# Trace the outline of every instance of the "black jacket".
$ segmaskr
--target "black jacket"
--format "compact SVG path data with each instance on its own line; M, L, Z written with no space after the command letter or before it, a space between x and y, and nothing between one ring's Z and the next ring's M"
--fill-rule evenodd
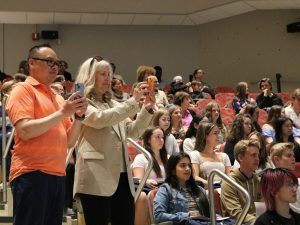
M260 216L259 217L254 224L255 225L299 225L300 223L300 214L297 213L291 210L290 209L290 214L292 215L291 219L288 219L281 216L275 211L267 211Z
M274 105L283 105L282 99L277 95L273 93L273 94L270 98L269 96L265 97L263 91L261 94L257 96L256 101L259 108L263 109L270 108Z

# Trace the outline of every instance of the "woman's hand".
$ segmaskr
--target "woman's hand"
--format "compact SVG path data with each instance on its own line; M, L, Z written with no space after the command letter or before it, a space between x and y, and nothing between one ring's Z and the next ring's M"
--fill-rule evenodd
M146 82L141 82L139 83L138 83L136 87L134 89L133 93L133 97L138 103L140 99L140 98L148 92L147 88L148 86Z
M155 188L159 185L158 184L155 180L151 179L147 179L146 184L148 184L150 187Z

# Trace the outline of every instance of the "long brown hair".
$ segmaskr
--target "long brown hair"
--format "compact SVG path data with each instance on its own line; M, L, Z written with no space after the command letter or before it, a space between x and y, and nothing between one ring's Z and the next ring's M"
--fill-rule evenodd
M197 131L195 146L195 150L202 152L204 149L206 145L207 139L207 137L212 130L216 125L212 123L201 123Z
M151 127L145 130L143 137L143 143L144 147L151 155L153 159L153 169L157 176L158 177L162 178L162 175L161 170L154 153L149 142L154 131L158 129L160 129L164 134L164 131L159 127ZM160 148L160 155L163 165L166 171L167 159L167 152L165 148L165 143L162 148L161 150ZM164 136L164 140L165 142L165 138Z

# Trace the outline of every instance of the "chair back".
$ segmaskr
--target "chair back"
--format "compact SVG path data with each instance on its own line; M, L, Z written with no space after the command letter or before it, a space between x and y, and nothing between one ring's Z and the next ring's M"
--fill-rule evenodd
M150 191L147 196L148 198L148 205L151 223L151 224L155 224L155 220L154 218L153 209L154 199L156 194L158 190L159 189L154 189Z
M215 93L233 93L235 92L234 88L227 86L217 86L215 88L214 86L214 90L217 92Z
M219 93L215 95L215 99L217 103L218 103L220 107L231 108L232 108L232 103L234 95L234 93Z

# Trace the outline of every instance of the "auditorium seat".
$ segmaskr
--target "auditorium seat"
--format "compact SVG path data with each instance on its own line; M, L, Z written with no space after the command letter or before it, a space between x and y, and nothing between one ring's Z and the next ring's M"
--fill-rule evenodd
M236 92L234 90L234 88L227 86L218 86L214 87L214 89L216 92L217 93L232 93Z
M299 179L300 177L300 162L296 162L295 165L295 169L294 173Z
M292 93L288 92L280 92L282 93L277 93L277 95L281 97L282 100L284 105L288 103L292 100Z
M207 104L213 101L213 99L199 99L196 104L197 104L197 108L199 112L199 113L196 114L200 114L205 111L205 108Z
M235 119L235 113L233 109L231 108L220 107L220 112L222 120L226 127L228 132L229 132L230 129L234 119Z
M219 93L215 95L215 99L217 103L218 103L220 107L231 108L232 108L232 102L234 94L232 93Z
M254 99L255 101L256 99L256 97L261 93L251 93L250 92L249 97Z
M268 117L268 113L264 110L263 109L259 109L259 113L258 124L262 127L266 122Z
M130 84L124 84L123 87L123 91L127 93L131 93L131 90L132 88Z

